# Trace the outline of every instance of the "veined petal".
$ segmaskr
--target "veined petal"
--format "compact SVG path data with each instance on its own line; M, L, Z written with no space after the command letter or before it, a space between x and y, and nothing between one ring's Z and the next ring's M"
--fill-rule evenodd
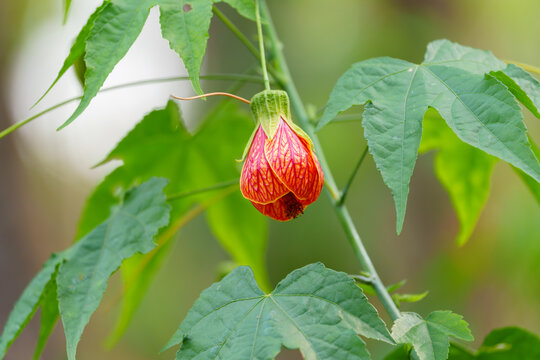
M259 126L252 141L247 157L243 166L240 182L240 188L244 197L256 203L263 204L267 204L275 201L290 191L288 190L274 173L271 168L264 154L264 148L267 137L262 128Z
M324 184L324 175L318 159L312 149L311 143L301 137L302 141L306 147L311 153L312 158L316 168L317 174L317 181L313 183L312 191L311 192L311 196L304 200L300 200L302 204L306 206L316 201L321 191Z
M302 214L305 208L305 207L295 196L291 191L274 202L266 204L261 204L254 202L252 202L256 209L264 215L268 216L276 220L281 221L287 221L292 219Z
M318 160L312 151L309 143L305 140L297 135L283 119L281 119L276 133L272 139L266 142L265 149L266 158L272 169L275 174L284 185L293 192L300 201L306 205L316 200L322 188L323 176Z

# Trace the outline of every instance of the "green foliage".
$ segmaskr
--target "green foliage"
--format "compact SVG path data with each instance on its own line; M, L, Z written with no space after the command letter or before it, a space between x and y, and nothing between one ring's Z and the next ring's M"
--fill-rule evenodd
M0 339L0 359L4 357L6 351L34 314L39 305L42 310L41 327L34 358L38 358L55 324L59 314L62 319L66 336L68 356L70 360L75 359L76 347L84 328L100 302L111 274L118 269L123 260L128 258L138 252L148 252L155 246L153 239L159 228L168 223L170 207L165 201L163 189L168 181L154 178L127 192L121 201L116 205L107 219L97 226L78 242L68 249L51 257L25 290L12 311Z
M107 281L111 274L119 268L123 260L132 256L136 253L146 253L153 249L155 245L153 238L157 233L158 229L168 224L170 207L165 201L163 189L168 181L161 179L151 179L133 190L126 193L123 202L114 208L109 218L90 232L73 246L69 260L60 266L57 278L58 292L58 303L66 337L68 360L75 360L76 348L85 327L93 313L97 308L106 289Z
M392 336L397 343L411 344L414 352L420 360L444 360L448 358L449 340L450 336L472 342L473 338L467 324L461 316L448 311L434 311L425 320L417 314L413 313L403 313L401 317L395 321L392 330Z
M42 300L49 297L44 295L49 288L49 284L55 281L54 276L59 265L64 259L66 252L59 254L53 254L49 260L44 264L42 269L34 278L26 288L12 310L5 324L0 340L0 359L3 359L9 347L30 320L34 314Z
M400 233L404 219L410 179L414 168L422 134L422 119L429 107L434 107L461 141L506 161L523 171L534 179L540 182L540 166L530 148L520 108L516 102L513 94L501 83L492 76L484 75L492 71L504 70L505 65L490 53L466 47L444 40L429 43L424 62L418 65L406 61L389 58L371 59L357 63L339 79L331 95L318 128L323 127L339 113L353 106L366 104L363 124L370 151L385 182L392 192L396 206L397 219L396 228Z
M384 358L384 360L410 360L411 358L411 349L410 345L406 344L407 345L401 345L397 347Z
M460 229L457 239L458 244L463 245L468 239L472 233L490 192L490 180L496 159L482 151L461 141L444 122L435 109L429 109L424 116L422 139L419 151L424 152L431 150L438 150L434 160L435 166L435 172L439 180L449 194L460 224Z
M63 0L64 2L64 15L63 22L65 23L67 20L68 15L72 0Z
M256 20L255 9L255 1L251 0L220 0L228 4L234 8L243 16L249 19L254 21Z
M464 348L455 343L450 346L448 360L536 360L540 358L540 338L537 336L523 329L515 327L507 327L494 330L486 336L479 350L475 352ZM413 355L409 346L405 345L397 348L386 357L385 360L411 360Z
M491 332L484 340L476 356L477 359L484 360L508 360L512 359L529 360L535 360L540 358L540 338L534 334L522 329L514 327L509 327L498 329Z
M424 299L429 293L429 291L424 291L426 292L416 294L412 294L404 293L406 294L397 293L392 295L392 298L398 307L399 308L401 307L401 303L411 303L418 302Z
M150 8L155 5L155 0L116 0L107 3L95 18L85 42L85 59L86 69L83 96L77 108L70 117L59 129L65 127L81 114L89 104L92 98L96 95L110 73L116 65L125 55L140 33L149 14Z
M209 28L212 16L212 6L217 0L105 0L90 17L80 32L56 78L48 89L38 102L47 94L67 70L84 54L84 63L85 67L83 96L77 108L69 118L59 129L63 128L73 121L86 109L118 62L124 57L140 33L145 23L151 8L157 5L160 7L160 20L163 38L169 41L172 50L178 53L182 59L196 91L202 93L199 82L200 69L206 49ZM254 2L250 0L221 0L236 8L240 14L250 19L255 19L255 11ZM71 1L65 3L66 17Z
M171 49L178 53L184 61L184 64L192 80L193 85L197 93L202 94L198 78L209 36L208 31L212 16L212 1L204 0L184 1L186 0L160 0L160 21L162 28L162 36L169 41ZM184 12L184 7L188 10Z
M246 267L237 268L218 283L203 291L169 343L166 348L182 343L176 359L211 358L242 359L250 358L272 359L280 352L282 345L290 349L299 349L306 359L370 359L364 344L357 334L384 341L392 342L384 323L351 278L344 273L333 271L318 263L295 270L282 280L270 294L265 294L257 285L250 269Z
M102 163L113 160L121 160L123 164L110 173L96 188L88 200L79 224L78 237L83 235L106 217L116 200L116 195L134 184L140 183L154 176L169 178L169 183L165 190L166 195L175 195L203 188L239 177L239 169L235 159L239 158L253 128L253 122L247 112L241 111L236 103L227 101L222 103L204 119L202 125L193 135L188 132L181 121L179 110L175 103L170 101L165 108L151 112L123 138ZM264 254L267 238L267 221L237 191L215 203L211 201L217 193L204 193L172 200L171 226L182 221L188 210L198 203L204 205L209 201L213 203L208 209L207 218L212 232L237 263L250 266L254 269L258 282L265 288L269 287L265 267ZM153 259L151 254L130 260L123 271L126 284L122 314L116 329L109 339L110 346L123 334L153 275L159 267L164 256ZM164 228L158 237L168 232L170 228Z
M406 283L406 280L403 280L395 284L388 285L386 288L392 299L398 308L400 308L402 302L409 303L418 302L424 299L429 293L428 291L421 293L416 294L402 293L394 293L399 289ZM372 285L363 283L356 284L362 289L365 294L370 295L377 295Z
M47 341L59 318L59 313L57 297L57 286L56 281L52 280L49 282L44 290L42 298L40 302L41 314L41 321L39 334L34 356L34 360L38 360L47 342ZM52 279L56 279L57 273L52 275Z
M95 11L89 18L76 38L71 48L69 53L62 66L57 76L53 82L46 91L36 103L40 102L49 92L68 69L78 61L83 55L85 51L86 44L95 21L106 7L110 5L109 2L105 2L95 10Z
M449 311L434 311L425 320L415 313L405 313L393 323L392 336L362 291L348 275L325 268L320 262L291 272L269 295L262 291L269 288L264 259L268 223L235 188L216 192L200 192L196 190L239 178L238 158L254 127L249 116L227 101L213 111L194 134L188 132L181 120L178 108L172 100L162 109L151 112L115 147L103 162L119 159L124 163L109 174L89 198L78 228L77 241L70 249L52 257L25 290L8 319L0 339L0 359L40 306L42 310L41 325L34 358L38 359L59 317L63 323L69 360L75 360L77 347L84 329L103 298L109 277L122 266L124 289L123 307L116 327L109 338L109 346L115 343L123 334L173 242L168 240L191 218L204 209L211 230L236 263L253 267L238 267L202 293L167 346L181 344L176 359L210 358L245 359L273 359L283 347L300 350L306 359L370 359L361 336L401 345L387 359L413 358L422 360L463 359L535 359L540 357L540 339L524 330L509 328L492 332L476 354L449 344L449 337L472 341L467 322ZM518 101L540 119L540 83L520 67L505 64L489 53L442 40L431 43L421 65L385 57L357 63L340 78L330 97L319 128L353 105L365 106L363 122L370 152L395 200L398 234L402 228L411 178L418 152L437 150L434 170L449 194L460 222L459 244L469 239L487 198L492 170L497 157L513 165L540 202L540 167L537 148L531 150ZM73 64L83 82L84 93L76 110L60 128L67 126L84 111L141 32L152 7L159 6L162 35L183 60L196 92L202 93L199 78L215 2L226 2L246 18L255 19L255 1L249 0L104 0L81 30L57 76L42 99ZM425 294L393 294L394 303L420 301ZM64 0L66 18L72 0ZM387 288L390 293L402 286L402 282Z
M509 64L502 70L491 72L491 74L505 85L512 93L532 114L538 118L540 118L540 83L527 72L518 66L511 64Z

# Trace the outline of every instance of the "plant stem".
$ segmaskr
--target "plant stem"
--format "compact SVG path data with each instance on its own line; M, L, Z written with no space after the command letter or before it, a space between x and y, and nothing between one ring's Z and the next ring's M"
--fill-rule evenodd
M336 195L339 191L325 157L319 140L310 121L302 101L298 93L289 71L287 64L281 49L280 43L265 2L261 0L261 10L266 21L265 28L268 37L267 40L269 44L277 65L277 70L281 72L283 76L277 80L288 93L292 104L300 124L311 138L317 153L322 168L325 175L325 183L331 198L335 211L351 245L363 269L369 273L369 276L372 280L372 285L379 299L389 315L394 321L401 316L400 312L377 273L375 268L366 250L354 224L346 207L342 204L338 203L339 199Z
M264 39L263 35L260 14L260 0L255 0L256 14L257 31L258 35L259 49L261 64L263 75L264 80L265 90L270 90L270 87L266 63L266 59L264 45Z
M357 163L346 184L343 188L341 192L341 196L337 202L338 205L343 205L344 203L350 187L355 177L367 154L368 150L368 146L366 145Z
M0 132L0 139L21 127L45 114L70 103L81 99L83 96L77 96L65 100L50 107L28 118L14 124ZM135 86L168 82L190 80L190 76L178 76L174 77L169 77L141 80L117 85L101 89L99 93ZM238 81L255 82L259 83L264 81L260 77L242 74L211 74L209 75L204 75L200 76L200 80L214 80L229 81L234 80Z

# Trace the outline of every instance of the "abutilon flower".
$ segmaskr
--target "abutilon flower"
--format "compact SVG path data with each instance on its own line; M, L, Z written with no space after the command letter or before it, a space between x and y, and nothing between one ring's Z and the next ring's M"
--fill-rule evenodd
M246 147L247 156L243 165L240 183L240 188L244 197L251 201L257 210L263 214L279 221L288 221L302 214L306 206L314 202L320 194L324 181L323 172L316 156L309 136L291 121L288 94L283 91L268 90L257 94L251 99L251 109L257 121L257 126L251 140Z

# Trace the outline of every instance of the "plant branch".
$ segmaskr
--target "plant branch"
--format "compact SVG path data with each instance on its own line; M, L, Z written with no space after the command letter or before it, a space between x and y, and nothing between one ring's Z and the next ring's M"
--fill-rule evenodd
M347 195L350 187L356 175L366 156L368 151L368 146L366 145L357 163L346 184L343 188L341 192L341 195L337 203L340 206L344 204Z
M50 112L72 102L82 99L82 96L77 96L75 97L69 98L46 109L28 118L14 124L0 132L0 139L21 127L45 114ZM100 93L136 86L178 81L185 81L190 80L190 76L178 76L174 77L169 77L141 80L117 85L101 89L99 92ZM201 80L235 81L256 82L261 84L264 80L257 76L246 75L242 74L210 74L200 76Z
M337 203L339 199L334 195L339 193L338 188L329 167L325 157L319 140L310 121L302 101L298 93L289 71L282 51L280 42L272 22L268 9L264 0L261 0L261 9L263 16L266 20L265 29L267 36L267 41L275 59L277 66L277 70L283 74L283 78L276 79L288 93L292 104L300 124L311 138L318 156L321 166L325 175L325 183L331 198L335 211L351 245L363 269L367 272L372 280L372 285L379 299L392 319L395 320L401 316L400 312L378 275L374 266L366 250L346 207Z

